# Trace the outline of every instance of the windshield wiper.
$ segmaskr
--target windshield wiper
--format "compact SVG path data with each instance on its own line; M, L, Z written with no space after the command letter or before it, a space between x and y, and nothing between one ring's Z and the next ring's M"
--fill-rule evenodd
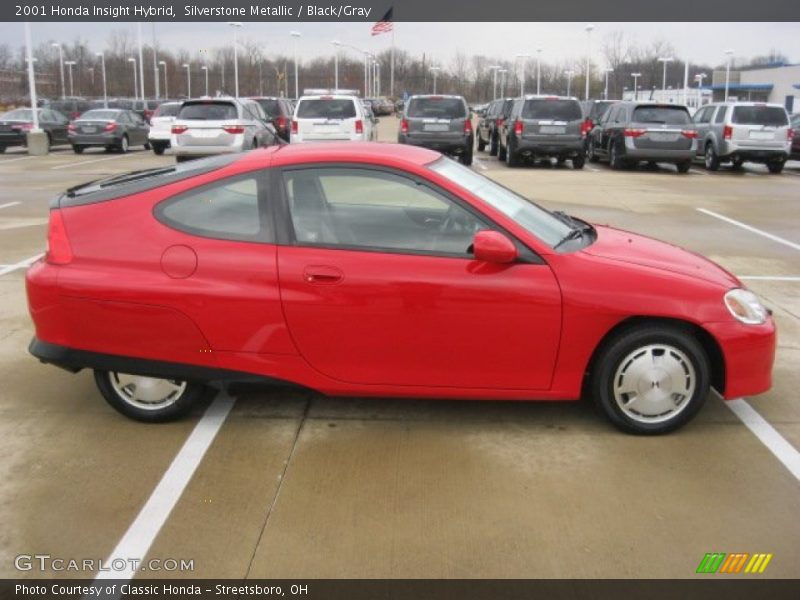
M582 238L585 234L593 232L594 228L590 224L573 218L562 211L555 211L553 214L560 220L571 227L571 230L552 248L557 249L563 244L569 241Z

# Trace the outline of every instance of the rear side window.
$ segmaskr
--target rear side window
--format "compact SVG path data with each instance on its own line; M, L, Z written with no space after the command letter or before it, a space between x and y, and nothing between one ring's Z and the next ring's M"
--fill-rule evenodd
M226 180L222 182L195 189L163 202L156 207L156 217L167 225L190 234L212 238L243 241L262 241L262 220L259 208L258 195L258 180L254 174Z
M596 102L593 106L590 115L593 121L599 121L603 116L611 107L614 103L606 102Z
M724 122L726 113L727 111L727 107L723 106L719 108L714 120L715 124L720 124Z
M226 102L204 102L200 103L184 104L181 108L178 114L178 119L213 120L231 120L237 118L237 110L234 104Z
M261 107L268 116L273 117L279 116L281 113L279 101L276 99L259 99L255 101L261 106Z
M736 124L774 126L775 127L786 126L788 122L786 113L784 109L779 107L765 106L736 106L733 110L732 122Z
M687 110L681 107L659 106L641 106L634 109L632 121L638 123L648 123L674 125L681 125L690 124L691 120Z
M317 118L340 119L356 118L355 102L350 99L328 99L322 98L320 99L305 99L300 101L297 110L297 118Z
M462 118L466 118L466 110L464 102L459 98L429 97L423 97L421 98L412 98L409 105L407 113L409 118L445 118L449 119Z
M156 110L153 116L156 117L166 117L175 116L180 112L181 105L177 104L161 104Z
M527 100L524 104L521 115L523 119L535 119L572 120L578 120L582 119L582 111L580 105L577 101L563 100L553 99L555 100Z

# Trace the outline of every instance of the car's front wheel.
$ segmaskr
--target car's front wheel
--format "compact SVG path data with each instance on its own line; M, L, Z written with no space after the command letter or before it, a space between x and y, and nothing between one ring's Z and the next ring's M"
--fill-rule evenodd
M478 135L477 146L477 150L480 152L484 151L486 146L486 142L484 141L480 135Z
M624 431L639 434L662 434L679 428L692 419L701 408L709 392L710 372L709 361L700 343L685 329L660 325L645 325L620 332L606 342L595 363L591 376L591 391L596 403L613 424Z
M95 370L94 374L97 387L108 403L119 412L133 419L146 422L163 422L176 419L187 413L195 402L204 394L206 387L201 384L178 380L156 378L108 371Z

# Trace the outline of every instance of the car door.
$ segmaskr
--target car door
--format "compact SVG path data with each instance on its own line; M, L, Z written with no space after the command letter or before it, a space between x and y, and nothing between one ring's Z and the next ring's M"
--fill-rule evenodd
M476 230L497 228L460 200L422 179L404 172L377 167L334 165L289 169L282 172L286 244L278 247L278 268L284 314L292 337L304 359L316 370L336 380L365 385L544 390L550 386L560 336L561 296L550 266L521 261L510 265L494 265L474 260L469 251Z
M704 153L705 144L711 132L711 118L716 106L707 106L700 109L694 116L693 120L697 135L698 142L697 147L697 155L700 155Z
M53 132L54 141L61 144L68 143L67 129L69 124L69 120L59 112L51 110L52 117L54 122L53 128Z
M147 143L147 134L149 129L145 120L142 116L137 113L130 113L130 117L132 121L132 131L133 129L136 142L131 141L132 144L143 144Z

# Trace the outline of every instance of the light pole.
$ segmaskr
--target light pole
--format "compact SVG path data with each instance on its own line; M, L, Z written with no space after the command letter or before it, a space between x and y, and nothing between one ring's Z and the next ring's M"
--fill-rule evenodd
M541 91L540 85L541 77L541 59L542 47L536 49L537 55L537 95L540 95Z
M136 60L133 56L127 59L132 65L133 70L134 86L134 100L138 100L138 85L136 65Z
M153 52L154 86L155 100L160 99L159 78L159 70L158 65L159 63L157 55L157 49L155 27L155 21L152 24Z
M519 54L514 58L518 59L522 59L521 64L520 87L520 95L523 96L525 95L525 60L532 57L528 54Z
M74 96L73 77L73 72L72 67L77 63L74 61L65 61L64 64L68 66L69 79L70 85L70 96Z
M727 57L726 64L726 71L725 88L724 101L727 102L729 95L729 88L730 70L732 57L734 53L734 49L730 49L723 51Z
M698 89L702 87L702 84L703 80L707 77L707 73L702 72L697 74L694 77L695 81L697 81L697 85Z
M339 47L341 44L341 42L337 40L332 40L331 43L335 48L334 53L334 91L339 90L339 80L338 61Z
M499 71L501 79L500 86L500 97L504 97L505 95L505 76L507 72L507 69L503 68L499 70Z
M609 99L608 98L609 77L609 73L613 72L613 68L608 67L604 69L605 75L604 99L605 100Z
M46 144L43 153L37 144L34 143L34 138L42 135L39 125L38 105L36 92L34 68L34 60L32 54L32 46L30 24L27 20L24 24L25 42L25 49L27 61L27 71L33 123L33 128L27 135L29 154L47 154L48 150Z
M431 69L430 70L433 74L433 94L437 94L437 77L438 71L442 68L437 66L433 66L429 68Z
M63 46L59 43L52 43L51 46L58 49L59 53L60 71L61 93L62 99L64 99L66 95L65 92L64 64L63 57Z
M145 98L144 85L144 67L142 33L142 25L140 21L137 25L138 45L138 63L139 75L138 73L139 80L140 98L143 103L143 109L147 107L144 103Z
M497 100L497 72L501 69L501 65L492 65L487 68L493 72L493 100Z
M297 46L298 40L301 36L301 33L297 31L291 31L290 34L293 39L294 61L294 67L295 99L299 98L298 68L297 51Z
M240 22L227 22L233 29L234 62L235 96L237 99L239 96L238 63L238 54L237 31L244 25Z
M191 82L190 67L190 63L184 63L182 66L186 69L187 79L187 98L191 98Z
M164 95L165 99L169 98L168 90L167 75L167 65L166 61L160 59L159 64L163 66L164 70Z
M104 53L102 52L97 52L96 56L100 57L101 61L102 69L103 92L104 100L104 108L108 108L107 89L106 73Z
M208 85L209 83L208 66L205 65L201 66L201 70L203 70L205 74L205 96L209 96L209 89Z
M586 24L585 30L587 33L587 45L586 68L585 96L585 100L589 100L590 82L590 64L591 42L591 33L595 27L593 24Z
M666 93L666 72L668 63L674 60L672 57L660 57L657 62L663 62L662 90Z
M376 59L374 63L375 75L375 97L379 97L381 93L381 89L380 66L380 62Z
M567 77L567 89L566 96L568 97L570 96L571 84L571 79L574 74L574 70L568 70L564 73Z
M638 78L641 77L641 73L637 72L635 73L631 73L632 78L633 76L634 82L634 100L635 102L638 98Z

